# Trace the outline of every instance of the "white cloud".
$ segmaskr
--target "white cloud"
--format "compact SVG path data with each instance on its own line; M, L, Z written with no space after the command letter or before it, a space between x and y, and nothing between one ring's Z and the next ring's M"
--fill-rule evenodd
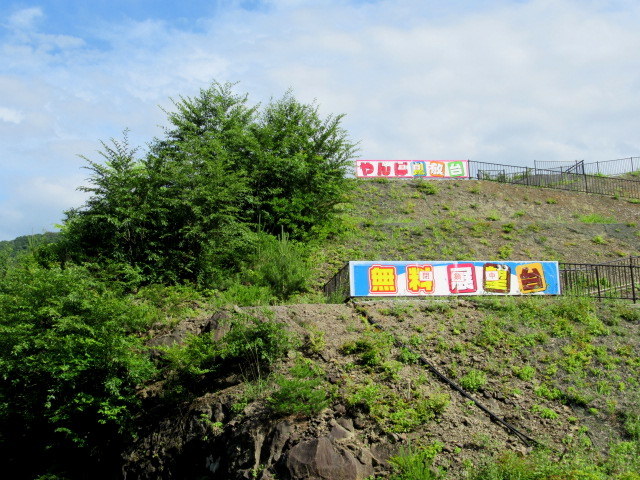
M33 7L19 10L15 12L9 16L9 25L15 28L20 29L28 29L33 28L37 20L43 17L43 13L41 8Z
M0 202L0 239L10 239L20 235L53 231L62 220L64 216L64 211L82 204L87 197L86 193L78 191L75 187L85 183L86 174L77 171L72 175L65 177L59 177L54 174L46 176L13 176L11 185L2 193L8 193L7 197Z
M18 111L8 108L0 107L0 121L8 122L18 124L24 119L23 115Z
M254 10L241 9L231 2L213 18L198 20L196 30L180 30L167 19L86 26L95 36L92 41L62 32L38 32L37 23L50 12L35 8L15 12L7 21L20 33L0 43L0 139L6 147L0 159L0 191L6 191L12 174L28 175L44 179L78 177L79 153L94 158L100 139L118 138L125 127L130 127L132 144L142 144L161 132L164 115L157 105L170 108L169 96L193 95L212 80L241 82L237 90L250 92L250 101L266 101L291 87L302 101L317 99L324 113L346 113L345 126L360 143L363 158L465 158L498 163L526 163L537 160L599 160L640 154L639 128L640 84L640 7L639 3L565 0L442 2L411 0L347 3L335 0L313 5L295 0L272 1ZM68 207L80 197L66 196L46 183L40 186L38 201ZM73 190L72 185L55 181L51 184ZM8 211L0 199L0 218ZM21 208L36 208L22 199Z

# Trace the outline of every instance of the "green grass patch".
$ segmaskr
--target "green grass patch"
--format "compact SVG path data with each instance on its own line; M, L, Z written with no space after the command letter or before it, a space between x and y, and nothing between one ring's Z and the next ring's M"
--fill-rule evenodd
M617 223L616 219L612 217L608 217L597 213L592 214L584 215L579 216L578 218L581 222L591 224L612 224Z

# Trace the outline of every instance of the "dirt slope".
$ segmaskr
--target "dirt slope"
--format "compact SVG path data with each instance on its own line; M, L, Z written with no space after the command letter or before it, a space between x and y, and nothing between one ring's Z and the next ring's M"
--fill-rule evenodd
M488 457L505 451L528 452L532 449L416 362L419 354L429 359L439 370L499 416L530 437L558 452L591 442L594 460L605 453L611 443L627 438L624 416L638 408L640 363L636 354L640 345L640 311L629 304L615 303L600 304L578 299L468 297L464 299L365 302L333 305L292 305L272 307L269 315L262 309L249 308L241 311L281 322L300 339L299 347L288 355L257 394L253 383L234 375L167 416L153 420L129 453L124 470L132 478L244 478L279 479L346 478L386 478L392 470L387 460L408 445L442 445L436 463L450 479L464 478L464 472ZM278 387L272 378L290 375L293 366L304 360L319 370L322 383L320 389L329 393L330 403L316 414L274 414L268 402ZM323 454L330 464L343 465L345 469L321 476ZM204 319L196 327L179 325L176 331L210 331L211 323ZM401 340L409 349L399 348L395 340Z

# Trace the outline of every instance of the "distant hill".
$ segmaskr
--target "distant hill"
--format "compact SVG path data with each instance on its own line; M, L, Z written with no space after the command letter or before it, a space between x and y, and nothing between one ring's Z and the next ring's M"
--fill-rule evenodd
M20 236L12 240L4 241L0 241L0 252L7 251L12 256L18 255L20 253L28 251L32 247L45 244L53 243L59 240L60 233L56 232L46 232L42 234L37 234Z

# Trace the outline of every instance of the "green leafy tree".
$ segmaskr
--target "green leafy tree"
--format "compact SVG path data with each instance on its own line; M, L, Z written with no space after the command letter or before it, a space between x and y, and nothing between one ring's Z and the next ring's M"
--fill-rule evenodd
M53 473L68 474L103 460L107 470L119 445L130 433L129 429L138 404L136 388L154 373L154 368L143 348L141 338L135 333L149 325L152 318L148 310L117 296L102 283L91 277L83 267L44 269L24 258L17 266L10 268L0 280L0 455L8 471L21 472L22 478L33 478L35 474Z
M336 205L344 201L344 196L351 184L346 176L357 147L349 138L347 132L340 126L344 115L320 117L318 104L301 104L289 92L280 99L267 105L253 129L259 147L248 158L247 170L251 172L249 179L253 203L252 207L253 221L261 224L266 232L278 235L282 229L294 239L307 239L315 228L324 226L333 219Z
M129 147L126 129L122 141L112 140L111 145L101 142L104 151L98 152L104 162L95 162L86 157L82 157L88 164L86 168L92 172L90 179L91 187L81 186L79 190L90 193L91 197L82 208L69 210L63 229L63 241L52 247L61 251L64 259L69 256L73 259L82 261L90 259L97 261L108 259L113 262L121 262L134 265L146 248L146 228L144 212L145 196L144 168L136 156L137 150Z
M254 248L258 231L277 234L283 231L295 239L307 239L332 220L336 205L341 202L350 183L345 177L349 160L354 154L355 146L340 125L343 116L320 117L317 105L300 104L289 92L280 100L269 103L262 112L248 104L247 96L233 94L233 84L214 83L194 97L181 97L174 102L174 111L167 113L169 124L162 137L153 141L143 159L136 159L136 151L128 146L127 138L102 145L103 164L89 160L91 186L82 188L93 195L82 208L68 212L62 241L57 247L63 257L78 261L123 263L140 273L145 282L175 283L186 280L216 286L220 279L237 270Z

